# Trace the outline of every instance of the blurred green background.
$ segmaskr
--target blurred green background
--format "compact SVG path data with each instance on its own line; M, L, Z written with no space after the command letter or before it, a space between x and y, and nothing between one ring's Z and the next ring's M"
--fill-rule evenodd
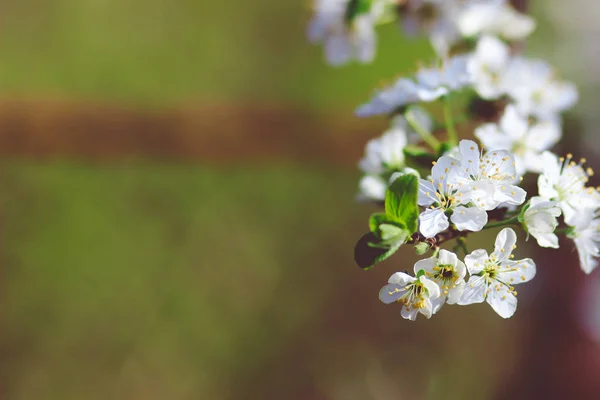
M1 292L1 399L391 399L474 399L503 398L497 391L511 380L529 336L537 282L522 296L516 318L503 322L484 305L467 308L447 307L433 320L410 323L399 318L399 308L382 306L376 295L391 273L412 268L415 258L410 250L368 273L357 269L352 259L353 242L364 232L372 207L354 203L358 174L354 164L330 162L335 155L304 148L303 163L274 154L258 159L236 159L221 148L214 160L169 160L138 157L123 160L77 157L7 157L1 169ZM320 48L307 45L304 32L309 13L305 2L211 2L147 0L28 0L0 5L0 91L3 99L45 100L39 107L51 107L53 102L72 101L74 106L99 103L154 112L192 106L203 119L205 105L242 108L259 103L321 116L324 129L304 133L315 142L328 134L328 119L342 115L353 125L352 110L384 79L415 70L417 59L433 59L426 41L405 41L394 24L381 27L379 53L374 65L331 69L324 64ZM251 140L272 125L245 126L239 140ZM333 151L360 157L341 140ZM219 125L192 134L218 137ZM124 130L123 135L145 135ZM491 244L494 232L484 237Z

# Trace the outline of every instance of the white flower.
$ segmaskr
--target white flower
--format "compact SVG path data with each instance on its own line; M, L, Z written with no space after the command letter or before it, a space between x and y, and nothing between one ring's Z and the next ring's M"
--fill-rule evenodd
M523 224L529 233L537 240L538 246L550 248L559 248L558 236L554 232L558 224L557 217L561 215L561 209L555 205L558 203L552 201L548 201L541 197L533 197L530 201L530 206L525 210Z
M384 1L373 1L368 12L364 12L357 15L349 22L347 14L352 0L316 0L315 7L315 14L308 27L308 39L314 43L323 43L327 61L331 64L336 66L344 64L354 59L364 63L372 62L375 54L376 38L374 27L383 13Z
M430 180L419 179L419 190L418 205L428 207L419 217L419 229L422 235L427 238L431 238L450 227L447 214L452 211L451 220L458 230L480 231L487 222L487 213L476 207L467 207L470 199L463 191L460 185L454 185L447 182L455 169L462 168L459 161L450 157L442 156L433 167Z
M501 204L512 205L521 205L525 200L527 192L513 184L519 181L515 169L515 163L513 155L506 150L492 150L482 156L476 143L469 140L462 140L459 144L462 166L450 178L450 183L462 189L467 197L478 207L484 210L493 210Z
M391 128L379 137L371 140L367 143L365 151L366 153L359 163L359 166L362 171L369 174L380 174L386 171L403 168L405 162L404 149L407 144L407 132L402 118L394 120L401 123L394 123Z
M585 186L593 172L591 168L584 169L582 165L586 161L583 158L579 164L572 161L572 155L568 154L566 158L561 157L560 159L555 155L547 151L542 154L542 173L538 179L538 189L539 195L547 200L551 200L556 201L563 213L566 223L571 225L571 221L580 209L587 208L598 208L600 205L600 196L595 188Z
M573 239L577 249L580 261L581 268L586 274L590 274L598 265L597 257L600 257L600 219L595 208L583 208L577 213L571 222L574 227L568 236Z
M457 19L457 23L458 29L463 36L471 37L483 34L490 34L497 35L508 40L518 40L529 36L536 26L535 21L530 17L520 13L513 8L504 0L486 1L472 2L463 8Z
M359 161L359 168L366 174L360 179L359 188L358 200L376 200L380 201L384 200L388 184L387 179L393 173L404 169L405 165L405 157L403 151L407 144L408 140L414 140L416 134L408 124L403 116L396 116L392 121L390 128L379 137L368 142L365 151L365 156ZM426 127L431 127L432 121L424 111L419 110L415 110L420 122Z
M573 106L578 98L577 88L572 83L556 79L554 72L549 64L541 60L532 60L519 57L512 59L508 67L503 84L508 95L513 99L518 110L523 115L530 115L542 120L555 119L562 112Z
M465 284L464 279L466 275L466 268L463 262L459 260L455 254L441 248L437 257L433 257L421 260L415 264L414 269L416 275L420 270L424 270L427 277L435 282L440 288L440 296L437 298L431 298L434 314L440 309L445 302L449 304L456 304L461 297L464 290Z
M447 94L451 91L460 89L470 83L470 76L467 71L468 56L460 55L445 61L441 68L427 68L419 70L416 74L414 79L400 78L392 85L376 92L370 101L360 106L356 111L356 115L360 117L392 113L401 107L411 104L422 102L432 102Z
M513 285L529 281L535 276L536 270L535 263L530 259L511 261L511 254L516 245L516 235L513 229L505 228L497 235L494 252L490 255L483 249L476 250L464 258L470 277L462 296L458 304L465 305L486 301L502 318L510 318L517 309L517 294Z
M456 42L460 37L455 21L462 6L462 0L411 0L406 3L401 12L402 16L402 26L405 32L411 35L427 34L430 38L431 44L438 55L443 56L447 55L452 44Z
M531 125L528 119L520 115L513 105L507 105L503 115L498 124L492 123L487 123L475 129L475 135L486 148L495 149L504 149L512 152L516 163L516 173L519 177L529 171L538 173L542 171L543 163L541 153L555 145L561 137L561 127L555 120L541 121Z
M508 47L498 39L492 36L485 36L480 38L477 43L476 49L469 61L467 66L469 74L472 76L474 89L482 98L490 100L498 98L504 94L503 78L509 64L510 56Z
M370 200L381 201L385 200L386 193L388 186L386 181L381 176L377 175L365 175L360 179L359 184L359 193L357 196L357 201L366 201Z
M403 305L401 312L402 317L406 319L415 320L419 312L429 319L433 313L433 309L431 299L440 297L440 291L438 285L423 275L418 278L412 277L404 273L398 272L390 277L388 284L381 289L379 293L380 300L386 304L398 302Z

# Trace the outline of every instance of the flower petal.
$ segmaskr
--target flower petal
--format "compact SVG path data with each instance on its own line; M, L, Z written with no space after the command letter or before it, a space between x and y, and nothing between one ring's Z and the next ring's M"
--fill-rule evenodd
M465 287L462 295L458 303L460 305L467 305L477 303L482 303L485 299L486 292L487 286L486 282L484 278L479 276L471 276Z
M408 285L408 284L413 282L417 279L403 272L396 272L389 278L388 283L404 286Z
M528 282L536 276L536 267L535 263L532 259L528 258L516 261L507 261L501 264L500 269L502 272L498 272L497 279L505 283L512 285Z
M486 300L498 315L499 315L503 318L510 318L515 313L517 306L517 299L505 285L499 283L490 287L491 290L487 296Z
M433 271L433 267L435 267L437 263L437 258L435 257L431 257L421 260L417 261L414 266L414 273L417 274L420 270L424 270L426 273L430 273L433 274L434 270Z
M436 283L424 276L421 276L420 279L421 282L427 290L429 298L430 297L435 298L440 296L440 291L439 287Z
M418 205L427 207L438 201L440 200L436 196L437 191L432 182L423 179L419 179Z
M499 128L497 124L491 123L487 123L476 128L474 134L479 140L486 148L497 149L511 149L513 146L513 139L509 136L503 133Z
M466 287L466 282L462 281L456 285L456 287L450 289L447 297L446 302L449 304L455 304L459 302L462 297L463 294Z
M425 317L429 319L432 316L433 312L433 306L431 301L429 298L425 298L424 301L424 308L423 306L420 310L419 308L420 313L424 315Z
M401 316L406 319L413 321L415 321L418 313L419 309L413 307L409 308L407 306L403 306L402 310L401 311Z
M514 230L510 228L504 228L497 236L495 243L495 249L491 256L496 258L496 260L501 261L508 260L513 248L516 244L517 240L517 236Z
M444 249L439 250L438 258L439 264L449 265L456 266L456 265L459 261L457 255L454 253Z
M559 249L559 240L557 235L553 233L543 233L531 230L528 232L535 238L537 242L540 247L548 248L552 248Z
M379 298L383 303L388 304L395 302L400 298L406 293L405 286L394 284L388 284L379 290Z
M428 209L419 215L419 229L421 233L427 238L431 238L441 232L445 230L449 227L448 219L443 210L439 208L434 209Z
M465 263L468 270L469 274L474 275L479 273L484 270L485 263L489 257L487 252L483 249L479 249L472 252L465 257Z
M523 204L526 199L527 194L525 190L517 186L511 185L495 184L494 200L495 200L501 203L504 203L512 205L519 205Z
M434 314L438 312L444 304L446 302L447 296L442 293L441 295L435 298L430 298L430 299L432 306L432 313Z
M477 145L474 141L468 140L461 140L459 144L459 148L462 158L461 163L465 168L469 168L468 172L472 175L476 174L479 170L480 154L479 149Z
M487 224L488 220L487 212L476 207L469 207L459 206L455 208L451 218L452 223L454 224L459 231L479 231Z
M385 181L381 177L372 175L367 175L360 179L359 185L359 189L358 200L384 200L387 188Z

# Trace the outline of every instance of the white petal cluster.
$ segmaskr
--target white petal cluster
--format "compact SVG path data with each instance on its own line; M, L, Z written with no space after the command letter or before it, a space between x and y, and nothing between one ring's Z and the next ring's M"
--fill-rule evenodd
M462 140L454 156L442 156L433 166L429 180L421 179L419 185L419 205L426 207L425 211L419 216L419 229L424 238L431 238L450 227L450 221L458 231L480 231L488 221L487 211L493 210L501 205L522 205L526 198L526 192L516 185L520 180L515 171L515 158L509 151L503 150L490 151L485 154L480 153L478 146L474 141Z
M552 202L563 214L565 223L569 226L568 235L574 242L578 252L582 270L589 274L597 267L598 262L595 258L600 257L600 218L598 218L598 210L600 206L600 194L597 188L585 185L593 174L593 169L584 167L585 159L581 159L579 163L575 162L571 154L560 158L549 152L543 152L542 157L543 162L542 173L538 179L539 202ZM557 245L543 247L558 247L558 240L551 236L546 236L542 243ZM550 225L547 225L545 229L549 231ZM546 215L545 219L549 222L550 220ZM548 238L552 242L545 242ZM540 239L536 237L541 246Z
M530 59L520 56L511 56L509 46L496 37L487 35L483 35L478 41L475 50L468 61L468 70L471 75L474 89L481 98L488 100L495 100L505 96L510 100L521 116L526 117L532 117L541 121L560 121L560 114L574 105L578 99L578 92L574 84L558 79L554 70L548 63L542 60Z
M598 262L597 258L600 257L600 218L597 211L593 208L586 208L582 210L570 221L573 228L569 235L574 241L579 257L581 267L584 272L589 274L598 266Z
M560 78L551 65L542 60L523 57L518 42L534 32L536 24L532 18L515 10L509 0L313 0L315 13L308 28L309 40L323 45L329 64L342 65L354 60L365 64L373 60L377 41L375 26L398 16L406 33L427 35L438 57L432 67L419 68L413 76L401 78L375 92L371 99L356 109L356 116L387 115L391 120L390 128L379 137L368 142L359 166L362 173L358 198L385 203L384 213L374 213L369 221L370 231L360 239L354 252L357 263L364 269L390 257L398 248L397 244L414 244L418 255L432 250L434 255L416 262L413 276L402 272L394 273L378 295L385 304L397 302L402 305L401 317L415 321L419 313L429 318L447 304L465 305L486 302L503 318L510 318L517 309L516 285L530 281L536 275L536 264L530 259L512 260L518 235L508 225L518 225L543 248L559 248L559 234L563 233L574 242L583 272L588 274L598 267L600 256L600 188L587 186L593 170L584 166L585 158L576 163L571 154L560 158L550 151L562 138L562 114L578 101L578 91L574 84ZM490 255L484 248L469 252L466 238L471 232L502 227L496 238L494 250ZM482 146L471 140L460 140L458 125L477 114L485 122L473 132ZM520 184L525 173L538 173L538 195L530 198ZM435 102L444 99L442 121L433 119L418 105ZM459 91L469 96L470 107L454 118L453 109L461 102L452 102L453 94ZM464 252L464 262L453 252L439 248L444 242L456 240L455 250ZM414 174L419 180L406 176L388 191L391 183L406 174ZM418 137L425 145L414 146ZM504 107L501 117L496 119L500 107ZM427 164L437 158L430 171Z
M525 38L533 32L536 26L535 21L530 17L517 11L504 0L494 1L474 1L468 2L461 12L457 19L457 26L462 36L471 37L487 34L495 35L507 40L520 40Z
M440 68L423 68L417 72L414 78L400 78L392 85L377 91L369 102L362 105L356 111L356 116L363 117L384 114L391 114L401 107L412 104L423 102L432 102L452 92L460 89L470 84L471 78L467 71L468 56L460 55L445 61Z
M456 304L460 299L463 293L465 286L465 278L467 271L464 263L458 259L456 254L441 248L437 256L432 257L418 261L414 266L415 274L422 270L425 271L425 276L434 282L439 286L439 297L431 299L434 315L445 303L452 304Z
M576 86L572 83L558 79L554 70L548 63L542 60L515 57L511 61L504 76L504 85L506 92L522 115L532 116L540 120L550 120L558 118L560 114L574 105L578 99L578 92Z
M451 157L442 156L432 168L430 180L419 179L419 191L418 204L427 208L419 217L419 230L424 237L431 238L450 227L448 216L451 212L450 220L458 230L480 231L487 222L487 213L478 207L468 205L471 201L469 187L449 182L457 169L461 168L461 162Z
M549 152L542 153L542 173L538 179L538 188L539 196L547 200L556 201L557 205L561 209L567 224L571 224L574 219L582 209L590 208L595 209L600 207L600 195L596 189L592 187L585 187L590 175L594 175L592 168L583 168L584 158L577 164L569 153L566 158L560 158Z
M364 174L359 183L359 200L371 200L380 201L384 200L389 181L393 173L406 170L404 150L407 144L415 142L418 136L409 125L404 116L396 116L391 121L390 128L379 137L371 140L367 143L364 156L359 163L359 168ZM426 130L431 130L433 122L427 113L416 106L411 111L418 123Z
M511 258L511 254L516 245L516 233L511 228L505 228L497 235L494 252L490 255L483 249L476 250L466 256L465 261L470 277L462 296L458 304L465 305L486 301L494 310L497 314L504 318L510 318L517 309L517 294L514 285L530 281L536 275L536 266L532 259L525 259L514 262Z
M315 0L314 8L315 14L309 24L307 34L310 41L314 43L322 43L328 63L335 66L343 65L352 60L356 60L362 63L369 63L374 59L377 38L374 28L383 14L386 1L380 0L375 0L371 2L368 12L358 14L352 20L348 20L348 11L352 4L352 0Z
M388 284L381 289L379 295L380 300L386 304L397 302L402 304L401 314L403 318L415 321L418 313L423 314L426 318L430 318L433 313L433 308L432 299L437 299L440 295L440 290L437 284L423 275L418 278L413 277L405 273L397 272L390 277Z
M463 38L477 37L486 34L492 34L507 40L520 40L530 35L535 28L535 23L532 18L518 12L505 0L407 0L402 11L402 24L405 31L413 35L425 33L429 36L432 45L438 54L442 56L447 54L452 46Z
M561 216L561 210L554 201L549 201L539 196L531 198L529 206L524 213L523 219L523 223L529 234L533 236L541 247L552 248L559 248L558 236L554 233L558 225L557 217Z
M482 125L475 130L475 135L486 148L510 150L514 156L517 176L521 176L528 172L540 173L543 168L542 152L550 149L559 141L562 135L560 124L555 120L540 121L533 123L519 113L514 105L508 105L498 123L487 123Z
M536 266L532 259L513 260L512 252L516 247L517 236L513 229L505 228L497 236L493 253L489 255L484 249L475 250L465 257L464 263L453 253L443 249L435 256L417 262L414 266L414 273L418 278L399 272L392 275L388 284L381 289L379 295L380 300L386 304L398 302L403 305L401 314L404 318L414 320L419 312L429 318L440 310L445 303L450 304L468 305L487 301L497 314L504 318L509 318L515 313L517 306L517 294L514 285L530 281L536 275ZM468 282L464 282L468 271L470 276Z
M453 173L451 179L453 184L465 188L468 197L475 206L488 211L497 208L500 204L507 205L522 205L526 198L526 192L515 184L522 180L516 173L516 164L513 154L506 150L492 150L482 154L475 142L468 140L462 140L459 145L461 167Z

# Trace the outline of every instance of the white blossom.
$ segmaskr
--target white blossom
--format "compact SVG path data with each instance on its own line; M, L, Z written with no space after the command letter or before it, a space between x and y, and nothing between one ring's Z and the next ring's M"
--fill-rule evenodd
M542 171L543 163L541 153L555 145L561 137L561 128L559 123L555 120L540 121L532 124L528 119L519 114L515 106L508 104L498 124L494 123L487 123L482 125L475 130L475 135L486 148L508 150L514 155L516 172L517 176L521 176L528 171L538 173Z
M536 270L535 263L529 258L517 261L511 260L511 254L516 245L516 233L511 228L505 228L497 235L494 252L490 255L483 249L476 250L466 256L465 261L470 277L462 296L458 304L465 305L486 301L502 318L510 318L517 309L517 293L513 285L529 281L535 276Z
M457 18L457 23L458 29L463 36L471 37L483 34L491 34L496 35L508 40L520 40L530 35L536 27L535 21L530 17L517 11L508 4L506 0L493 0L491 1L485 1L471 2L464 7Z
M440 295L440 291L438 285L423 275L418 278L413 277L405 273L397 272L390 277L388 284L381 289L379 293L379 298L383 303L388 304L395 302L400 302L403 306L401 312L402 317L406 319L415 320L419 312L429 319L433 313L433 308L431 299L437 299Z
M388 183L387 178L395 172L405 170L405 162L404 149L409 142L415 142L419 135L408 125L406 120L403 116L397 116L392 119L390 128L379 137L371 140L367 143L364 157L360 160L359 165L360 170L366 174L360 179L359 188L358 200L371 200L384 201ZM416 106L413 110L415 116L425 129L431 129L433 122L427 113Z
M378 175L371 175L369 174L362 177L359 182L359 192L357 196L357 201L367 201L369 200L382 201L385 199L386 193L388 187L387 183L385 179Z
M424 270L427 277L436 283L440 289L440 296L437 298L431 298L434 314L441 308L444 303L452 304L456 304L460 299L464 290L465 284L464 279L466 275L466 268L463 262L459 260L455 253L442 249L437 256L432 257L418 261L414 267L415 275L421 270Z
M469 140L463 140L458 144L461 158L461 168L456 170L449 178L450 183L455 187L459 187L465 194L466 198L470 199L476 206L484 210L493 210L501 204L506 205L522 205L526 198L526 192L514 184L520 180L516 173L514 157L508 150L491 150L482 156L476 143Z
M560 113L572 107L578 99L578 92L574 84L557 79L552 68L547 62L540 60L531 60L520 57L516 57L511 60L507 69L503 83L506 91L515 104L519 112L523 115L530 115L542 120L556 119Z
M348 8L351 4L351 0L315 0L315 14L309 24L308 31L308 39L314 43L323 43L327 61L332 65L338 66L355 59L360 62L365 63L371 62L375 56L376 38L374 26L382 16L384 9L384 1L373 1L368 12L358 14L350 22L347 16Z
M545 151L542 155L542 173L538 179L538 189L539 195L547 200L556 201L558 206L562 210L566 224L571 224L571 220L575 217L579 210L586 208L596 208L600 207L600 195L596 189L592 187L585 187L590 175L593 175L593 171L590 167L586 169L582 166L586 159L581 159L579 164L572 160L572 155L568 154L566 158L563 157L559 158L551 152Z
M460 39L460 33L456 25L456 20L463 5L463 0L408 0L402 10L402 26L405 32L411 35L416 35L425 34L429 36L432 45L437 54L441 56L446 56L450 49L451 45Z
M407 132L403 124L392 124L391 128L379 137L371 140L366 144L365 155L359 162L359 168L364 172L368 174L380 174L388 170L401 169L405 162L404 149L408 143Z
M568 236L573 239L579 256L581 268L586 274L590 274L598 265L597 257L600 257L600 220L596 208L585 208L579 210L571 222L573 228Z
M554 232L558 224L557 217L561 215L561 210L554 201L548 201L541 197L532 197L529 206L523 216L523 223L528 233L532 235L537 241L538 245L549 248L559 248L558 237Z
M452 212L450 219L458 230L480 231L487 222L487 213L479 208L468 206L470 199L463 191L460 185L449 184L449 178L455 169L462 168L459 161L450 157L442 156L433 167L430 180L419 179L419 190L418 205L428 207L419 217L419 229L422 235L427 238L431 238L449 227L447 213Z
M400 78L393 85L377 91L369 102L362 105L356 110L356 115L362 117L392 113L401 107L411 104L422 102L431 102L453 91L457 90L470 84L471 78L467 71L468 56L456 56L444 62L440 68L425 68L418 71L413 79L407 78Z
M467 65L468 71L472 78L475 91L483 98L488 100L497 99L505 93L503 79L509 63L510 57L508 46L495 37L486 35L478 40L475 50Z

